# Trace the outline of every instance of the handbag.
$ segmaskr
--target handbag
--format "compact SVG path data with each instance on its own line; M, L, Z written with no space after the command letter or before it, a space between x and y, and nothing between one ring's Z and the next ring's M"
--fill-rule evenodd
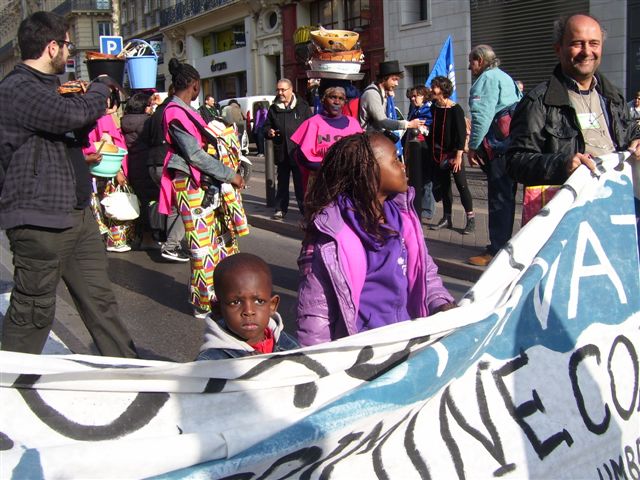
M137 197L128 186L117 186L115 191L103 198L100 202L103 206L106 216L115 220L122 221L126 221L133 220L139 217L140 213L139 202Z

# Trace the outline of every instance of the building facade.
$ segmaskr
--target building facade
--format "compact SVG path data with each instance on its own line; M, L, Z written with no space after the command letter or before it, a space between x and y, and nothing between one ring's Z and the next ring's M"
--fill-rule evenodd
M560 16L579 12L588 12L599 19L608 32L600 70L629 97L640 87L640 54L629 56L627 42L627 20L636 4L636 19L640 21L640 1L574 0L570 2L563 0L385 0L385 59L397 59L405 72L396 100L402 111L407 113L409 104L403 93L410 86L424 83L448 35L452 35L454 47L457 100L468 111L468 94L473 80L468 69L468 53L475 44L490 44L501 61L500 67L517 80L523 81L526 91L548 78L557 61L552 44L553 21ZM640 40L636 40L635 49L640 52ZM633 81L627 73L637 71Z
M76 45L77 51L75 55L69 58L66 74L61 76L62 81L78 78L88 79L85 62L86 51L99 50L99 36L104 35L111 35L113 30L112 11L112 5L110 0L65 0L59 1L45 0L35 1L11 0L0 12L0 64L0 76L3 77L10 72L14 65L21 61L17 41L17 33L20 22L33 12L41 10L49 10L64 16L68 21L70 26L69 39Z
M150 42L159 56L157 89L163 91L169 87L168 59L174 57L194 65L203 79L203 93L220 98L273 93L277 78L287 77L293 80L297 91L304 92L307 80L304 53L308 39L299 36L300 28L321 25L327 28L356 30L366 58L362 70L366 77L357 85L363 87L374 77L382 60L398 60L405 73L395 103L405 112L409 109L404 89L424 82L447 35L453 35L458 102L467 109L468 92L473 80L467 68L467 55L473 45L483 43L492 45L503 62L501 67L515 78L523 81L527 90L547 78L556 61L551 42L553 20L563 14L585 11L599 17L608 32L601 69L630 99L640 87L640 35L633 27L640 19L640 0L573 0L391 0L118 0L114 5L108 0L8 0L0 5L0 76L6 75L19 60L17 29L21 20L36 10L52 10L65 16L71 24L70 37L80 50L69 63L67 77L88 78L84 61L85 51L99 49L99 36L121 33L125 40L140 39ZM116 21L112 18L114 6Z

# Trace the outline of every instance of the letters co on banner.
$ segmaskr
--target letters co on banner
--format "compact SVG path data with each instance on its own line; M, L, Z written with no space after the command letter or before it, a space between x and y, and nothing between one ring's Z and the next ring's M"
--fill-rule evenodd
M104 477L215 478L240 479L289 478L475 479L494 478L549 478L640 479L640 270L638 266L637 217L629 164L616 154L603 158L603 175L597 180L579 168L544 210L515 236L457 308L429 318L402 323L335 342L276 355L185 364L77 356L43 357L0 352L3 374L0 378L0 478Z

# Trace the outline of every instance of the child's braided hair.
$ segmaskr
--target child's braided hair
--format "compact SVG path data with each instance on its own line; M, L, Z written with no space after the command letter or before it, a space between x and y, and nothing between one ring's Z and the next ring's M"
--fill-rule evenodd
M314 219L321 210L337 200L342 193L352 200L356 212L356 216L363 230L380 240L384 238L380 225L383 209L378 197L378 193L380 182L380 170L371 145L372 139L387 137L381 132L368 132L347 136L334 143L327 152L314 182L309 189L305 201L305 224L308 233L312 233Z

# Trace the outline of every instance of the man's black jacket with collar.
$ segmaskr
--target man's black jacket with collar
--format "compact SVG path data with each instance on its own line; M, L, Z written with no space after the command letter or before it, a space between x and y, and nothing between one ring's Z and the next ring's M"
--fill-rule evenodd
M510 135L511 142L506 152L507 170L513 179L525 185L562 185L568 178L566 167L568 161L577 153L585 153L585 144L576 113L569 98L565 77L558 64L549 80L538 85L519 102L511 122ZM619 90L601 74L596 72L596 91L600 94L602 106L614 145L618 151L626 149L632 139L640 138L640 131L630 119L625 100Z

